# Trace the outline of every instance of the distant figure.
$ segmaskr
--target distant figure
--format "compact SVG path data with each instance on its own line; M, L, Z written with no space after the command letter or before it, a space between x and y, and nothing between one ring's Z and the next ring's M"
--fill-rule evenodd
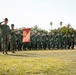
M16 34L14 28L14 24L11 24L11 49L13 53L15 53L16 47Z
M2 50L1 45L2 45L1 38L1 30L0 33L0 52Z
M20 31L18 31L16 35L17 39L17 49L20 50L21 50L22 44L22 37Z
M7 54L9 42L10 31L10 27L6 24L8 24L8 18L5 18L3 22L0 23L0 27L2 31L2 46L3 54L7 53L5 54ZM5 24L2 24L3 23Z

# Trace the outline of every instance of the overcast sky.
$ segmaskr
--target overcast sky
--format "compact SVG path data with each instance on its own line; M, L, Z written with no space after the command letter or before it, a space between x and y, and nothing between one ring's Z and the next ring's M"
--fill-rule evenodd
M76 0L0 0L0 21L2 21L6 16L9 20L9 26L11 26L11 24L15 24L15 28L26 27L24 28L34 27L36 25L41 28L47 30L51 29L50 22L53 22L53 29L60 27L59 22L61 21L63 22L63 26L66 26L68 23L72 25L71 26L75 29L76 29Z

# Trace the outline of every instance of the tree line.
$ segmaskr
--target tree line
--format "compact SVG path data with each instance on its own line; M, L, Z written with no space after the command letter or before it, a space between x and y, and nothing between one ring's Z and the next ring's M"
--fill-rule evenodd
M50 31L45 30L40 28L36 25L33 27L31 27L31 33L38 33L36 34L41 33L46 34L50 33L50 34L54 33L55 34L59 33L66 34L76 34L76 30L73 28L72 28L70 24L66 25L67 26L62 26L62 22L60 22L61 27L60 27L56 29L51 29L51 28L50 26ZM21 32L21 35L24 27L21 28L17 29L15 29L16 32L19 31ZM49 24L52 25L52 23Z

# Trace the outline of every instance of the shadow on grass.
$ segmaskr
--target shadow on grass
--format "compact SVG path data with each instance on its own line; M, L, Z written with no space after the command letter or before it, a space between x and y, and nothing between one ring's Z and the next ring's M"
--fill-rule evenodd
M32 53L26 52L20 52L22 53L18 52L14 53L8 52L8 54L0 54L5 56L9 56L22 57L48 57L48 53L44 52L35 53L34 51L34 53L30 52ZM50 56L50 55L49 54L49 56Z
M8 54L8 56L12 56L23 57L43 57L41 55L33 53L29 53L21 54L17 54L13 53L15 54Z

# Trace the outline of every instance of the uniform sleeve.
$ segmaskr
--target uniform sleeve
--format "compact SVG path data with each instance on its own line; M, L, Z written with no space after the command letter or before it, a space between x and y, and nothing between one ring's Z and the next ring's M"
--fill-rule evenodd
M0 27L2 30L2 25L0 23Z
M8 25L9 29L10 34L11 32L11 30L9 26Z

